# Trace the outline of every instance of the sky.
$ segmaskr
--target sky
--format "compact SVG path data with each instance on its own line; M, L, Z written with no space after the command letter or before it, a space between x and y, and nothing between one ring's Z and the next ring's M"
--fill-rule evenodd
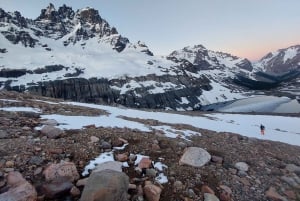
M143 41L155 55L167 55L176 50L182 49L183 47L201 44L210 50L226 52L236 56L248 58L253 61L257 60L264 56L269 52L288 47L293 45L300 44L300 17L299 12L300 4L299 0L198 0L89 0L80 1L78 0L21 0L0 0L0 7L7 11L20 11L22 15L28 18L34 19L39 16L41 9L46 8L50 2L54 4L56 8L64 4L70 6L75 10L86 7L92 7L98 10L101 17L107 20L110 25L116 27L119 33L128 38L132 42Z

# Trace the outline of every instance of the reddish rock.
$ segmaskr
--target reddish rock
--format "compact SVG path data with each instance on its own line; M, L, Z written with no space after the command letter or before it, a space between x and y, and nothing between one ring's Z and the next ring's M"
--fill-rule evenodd
M73 182L75 180L79 179L79 175L77 171L77 169L74 163L62 161L58 164L52 164L47 167L44 171L43 173L45 177L46 181L51 181L59 179L62 177L67 178L71 181Z
M147 201L159 201L161 192L162 192L162 189L159 187L153 184L149 181L146 181L145 184L144 188L143 188L145 196L147 199Z
M121 154L117 154L116 156L116 160L122 162L124 162L128 160L128 153L125 153Z
M275 188L274 187L270 187L266 193L265 192L266 197L272 200L277 201L285 201L286 199L284 197L277 193Z
M73 186L70 191L70 194L74 197L79 196L81 193L79 189L77 187Z
M6 201L10 200L15 201L36 201L37 199L37 193L34 187L28 182L27 182L19 172L9 172L7 178L7 184L10 186L9 190L1 194L0 195L0 200Z
M151 166L151 162L152 162L149 158L143 157L145 158L142 158L138 165L138 167L142 169L145 168L150 168Z
M160 146L157 144L152 144L151 146L151 150L155 150L154 151L160 150Z
M221 191L220 194L220 201L231 201L232 197L232 191L228 186L224 185L221 185L219 186Z
M218 156L213 155L211 158L211 161L216 163L221 164L223 163L223 158Z
M283 193L290 199L288 200L296 200L297 197L296 196L295 192L291 190L287 190Z
M61 154L65 151L61 148L54 148L47 150L50 152L48 153L55 154Z
M205 193L215 194L215 193L209 186L205 185L204 184L201 188L201 192L204 194Z

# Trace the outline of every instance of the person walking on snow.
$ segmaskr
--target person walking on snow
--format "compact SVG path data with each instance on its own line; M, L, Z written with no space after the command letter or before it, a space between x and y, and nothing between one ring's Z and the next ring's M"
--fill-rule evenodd
M260 126L261 134L262 135L266 134L265 133L265 126L261 124Z

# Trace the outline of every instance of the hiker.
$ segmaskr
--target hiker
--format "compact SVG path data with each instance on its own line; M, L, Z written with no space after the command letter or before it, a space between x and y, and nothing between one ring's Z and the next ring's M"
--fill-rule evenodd
M261 131L261 135L264 135L265 131L265 126L261 124L260 127Z

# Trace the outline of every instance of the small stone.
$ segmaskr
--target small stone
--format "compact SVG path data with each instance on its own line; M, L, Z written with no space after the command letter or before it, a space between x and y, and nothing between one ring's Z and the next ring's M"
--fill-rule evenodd
M156 151L161 149L159 145L157 144L152 144L151 146L151 150Z
M7 161L5 164L5 165L7 168L11 168L14 167L15 163L14 165L14 161Z
M128 160L128 153L125 153L121 154L117 154L116 156L116 160L122 162L124 162Z
M6 183L5 181L0 181L0 188L4 187Z
M74 197L79 196L81 193L79 189L77 187L73 186L70 191L70 194Z
M222 157L213 155L211 159L211 161L216 163L221 164L223 163L223 158Z
M22 127L22 130L25 131L30 131L32 129L30 127L26 126Z
M291 186L295 188L300 185L295 181L295 179L294 178L285 176L283 176L282 175L281 180L284 181Z
M14 171L14 168L4 168L3 171L7 173L7 172L11 172Z
M201 192L204 194L205 193L215 194L215 193L209 186L205 185L204 184L201 188Z
M50 152L48 153L55 154L61 154L65 151L61 148L54 148L47 150Z
M76 186L78 187L85 186L87 182L88 178L83 178L85 179L81 179L77 181Z
M99 142L100 139L99 138L95 136L92 136L90 137L91 143L95 143Z
M300 167L295 165L296 164L287 164L285 169L291 172L298 173L296 174L300 173Z
M173 186L173 190L175 193L178 192L182 191L184 188L184 186L182 182L177 180L177 181L174 182Z
M34 174L35 176L40 174L42 171L42 167L37 168L34 172Z
M112 147L112 146L109 142L103 141L102 143L101 141L100 148L103 149L111 149Z
M183 142L178 142L177 146L178 144L178 148L179 147L183 149L187 147L187 144Z
M29 161L29 164L34 165L41 165L43 162L44 161L41 157L37 156L32 156Z
M56 120L52 119L47 119L49 120L46 120L40 123L44 124L42 125L56 126L58 125L58 122Z
M196 195L193 189L188 189L188 197L190 198L194 198Z
M221 185L219 186L221 190L220 195L220 200L223 201L231 201L232 197L232 191L228 186L224 185Z
M134 184L129 184L128 189L133 190L137 190L137 186Z
M204 193L204 201L219 201L219 199L213 194L208 193Z
M289 199L290 200L296 200L297 197L296 196L295 192L291 190L288 190L284 191L284 193Z
M249 168L248 164L247 164L244 162L238 162L235 164L235 168L239 170L240 171L242 171L247 172Z
M270 187L266 193L265 192L266 197L272 199L272 200L281 201L285 201L286 199L284 197L277 193L275 188L274 187Z
M35 147L34 150L38 152L42 150L42 148L40 147Z
M154 178L155 176L156 178L157 172L155 169L151 168L150 169L146 169L146 176Z

